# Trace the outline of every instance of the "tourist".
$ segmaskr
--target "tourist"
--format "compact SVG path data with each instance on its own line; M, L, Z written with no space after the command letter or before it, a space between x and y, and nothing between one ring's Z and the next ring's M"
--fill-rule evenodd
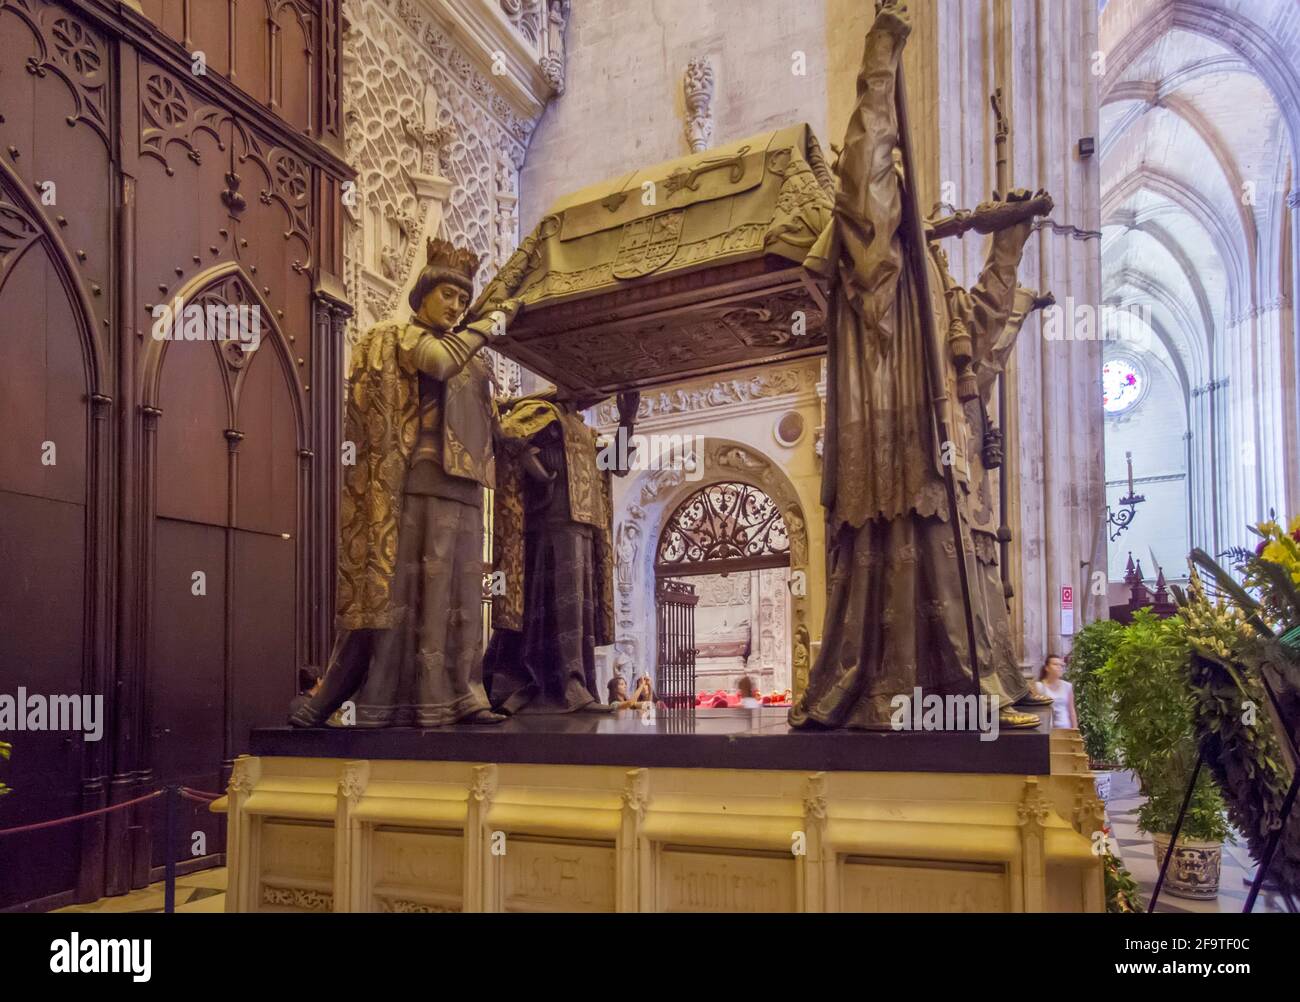
M641 676L637 682L637 687L632 697L633 702L639 704L654 704L656 701L652 683L649 674Z
M747 674L739 678L736 683L740 698L740 707L748 709L760 708L763 703L756 697L753 682Z
M1064 667L1062 659L1059 655L1052 654L1048 656L1040 672L1038 685L1041 691L1052 699L1052 723L1055 728L1077 728L1077 715L1072 684L1063 678Z

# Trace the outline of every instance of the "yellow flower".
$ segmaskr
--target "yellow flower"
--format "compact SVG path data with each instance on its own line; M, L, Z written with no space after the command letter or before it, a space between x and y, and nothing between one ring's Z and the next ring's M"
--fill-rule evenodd
M1267 543L1261 555L1263 559L1281 565L1285 565L1288 561L1288 555L1287 549L1280 541L1274 540Z

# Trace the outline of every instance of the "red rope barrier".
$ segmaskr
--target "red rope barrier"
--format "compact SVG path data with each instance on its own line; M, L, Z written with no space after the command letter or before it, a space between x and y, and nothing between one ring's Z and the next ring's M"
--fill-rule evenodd
M225 794L219 794L196 790L186 787L181 787L179 790L180 796L184 799L199 803L211 803Z
M0 836L44 829L68 823L119 810L160 797L165 791L159 790L135 799L111 805L64 818L5 829L0 829Z

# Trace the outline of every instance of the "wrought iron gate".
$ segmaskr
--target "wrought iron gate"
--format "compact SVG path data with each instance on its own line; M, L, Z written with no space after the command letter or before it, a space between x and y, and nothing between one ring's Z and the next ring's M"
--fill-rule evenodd
M694 586L679 580L661 578L656 580L656 601L658 625L658 649L656 681L660 698L668 708L693 707L696 695L695 636L695 608L699 599Z

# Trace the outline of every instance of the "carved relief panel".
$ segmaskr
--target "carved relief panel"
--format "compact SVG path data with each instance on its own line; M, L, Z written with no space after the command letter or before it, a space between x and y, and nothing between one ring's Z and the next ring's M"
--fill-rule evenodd
M323 30L321 12L332 27L334 2L306 0L139 0L142 13L166 35L186 49L196 70L220 74L301 132L321 136L337 130L337 125L317 102L323 79L328 93L333 91L326 77L336 74L336 37L332 30Z

